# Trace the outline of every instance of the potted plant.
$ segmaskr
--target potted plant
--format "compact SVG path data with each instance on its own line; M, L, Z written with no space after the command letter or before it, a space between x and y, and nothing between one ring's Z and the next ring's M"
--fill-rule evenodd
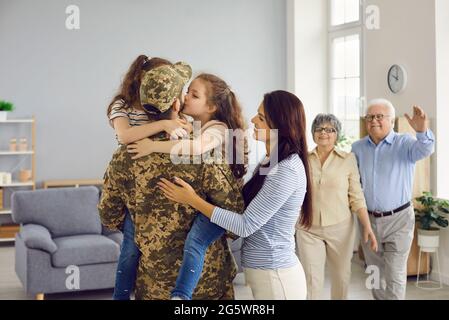
M447 227L449 223L445 215L449 214L449 201L434 198L431 192L423 192L422 196L415 198L420 205L419 208L415 208L416 220L418 223L418 244L424 252L435 252L439 245L439 229Z
M344 132L342 132L337 142L337 147L342 150L348 152L350 152L351 151L352 143L356 141L356 139L355 138L351 136L347 136Z
M14 106L11 102L3 101L0 100L0 121L6 121L7 117L7 112L10 112L14 110Z

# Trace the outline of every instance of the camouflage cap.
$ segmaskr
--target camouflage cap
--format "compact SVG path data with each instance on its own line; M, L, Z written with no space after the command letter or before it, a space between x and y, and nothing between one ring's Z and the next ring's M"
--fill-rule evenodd
M167 111L172 105L175 99L178 98L181 93L183 88L190 79L192 75L192 70L190 66L183 62L178 62L173 65L163 65L156 68L152 69L145 73L142 79L140 89L140 96L141 104L144 105L149 104L153 106L161 112Z

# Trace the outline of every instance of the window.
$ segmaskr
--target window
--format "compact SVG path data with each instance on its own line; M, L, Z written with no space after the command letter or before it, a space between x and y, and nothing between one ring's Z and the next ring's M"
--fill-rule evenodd
M358 22L360 18L360 13L359 0L331 0L331 25L335 26L349 23L354 22Z
M361 30L360 7L359 0L330 0L330 21L329 25L330 57L329 79L331 112L333 113L341 120L345 136L351 140L355 140L359 138L359 127L362 91L363 87L362 85L361 42L362 35Z

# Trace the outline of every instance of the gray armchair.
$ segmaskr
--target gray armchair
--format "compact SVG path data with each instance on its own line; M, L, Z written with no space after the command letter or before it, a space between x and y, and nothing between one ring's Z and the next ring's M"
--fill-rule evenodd
M121 233L108 231L102 227L97 210L97 206L99 199L99 190L95 187L82 187L80 188L63 188L45 189L34 191L17 191L12 196L12 216L14 221L21 224L20 232L16 235L15 248L15 270L27 293L36 295L36 299L43 299L45 293L55 293L110 288L114 287L115 275L122 237Z

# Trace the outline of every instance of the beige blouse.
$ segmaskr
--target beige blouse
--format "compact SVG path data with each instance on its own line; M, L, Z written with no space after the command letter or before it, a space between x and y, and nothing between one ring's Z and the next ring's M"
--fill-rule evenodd
M356 212L361 208L366 208L365 200L361 186L360 178L356 158L354 154L345 152L335 148L331 153L322 166L316 148L309 154L310 169L312 173L312 181L313 221L313 226L328 226L340 223L349 218L352 212Z

